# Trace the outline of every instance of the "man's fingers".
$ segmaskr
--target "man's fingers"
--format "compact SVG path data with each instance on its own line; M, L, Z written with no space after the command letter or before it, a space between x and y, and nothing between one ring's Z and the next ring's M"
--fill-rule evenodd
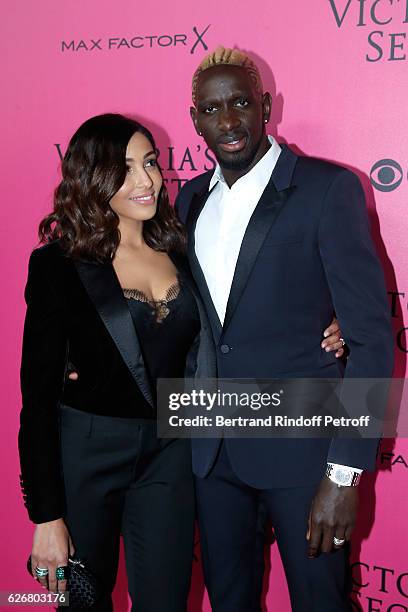
M351 536L354 528L354 525L351 525L345 529L345 533L344 536L347 542L351 540Z
M68 377L69 379L74 381L78 380L79 377L77 372L71 372Z
M311 511L309 512L308 523L308 527L306 537L307 540L310 540L311 530Z
M308 553L309 558L317 557L320 551L320 548L322 536L322 529L320 525L312 523L314 522L311 519L311 526L309 542Z
M333 547L333 543L334 529L330 527L325 527L323 531L323 537L322 541L321 550L324 553L329 553L332 551Z
M333 545L333 549L337 550L343 547L345 543L347 538L346 539L345 530L343 529L337 528L334 534L334 538L339 542L343 542L341 543L336 543L334 540Z
M342 357L344 353L344 349L342 348L341 348L335 353L335 357L338 358Z

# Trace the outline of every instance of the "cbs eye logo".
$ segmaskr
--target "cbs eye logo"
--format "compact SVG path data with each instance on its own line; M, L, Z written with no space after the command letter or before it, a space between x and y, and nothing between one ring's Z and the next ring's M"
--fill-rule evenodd
M403 181L404 175L401 165L394 160L390 159L382 159L375 163L371 169L370 176L370 180L375 189L384 192L389 192L393 191L399 187Z

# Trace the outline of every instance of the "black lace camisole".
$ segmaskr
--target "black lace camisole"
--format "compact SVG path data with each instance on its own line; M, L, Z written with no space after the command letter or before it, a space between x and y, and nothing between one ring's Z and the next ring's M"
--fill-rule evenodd
M154 402L156 403L156 384L158 378L184 378L187 355L200 329L200 324L198 311L194 297L186 285L178 280L167 289L164 299L156 301L150 301L143 292L137 289L123 289L124 294L136 329L153 395ZM146 406L142 412L146 414Z

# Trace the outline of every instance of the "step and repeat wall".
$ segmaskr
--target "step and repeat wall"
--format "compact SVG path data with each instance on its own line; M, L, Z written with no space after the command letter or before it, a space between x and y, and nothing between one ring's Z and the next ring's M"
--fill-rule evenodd
M16 440L21 399L19 389L19 364L24 311L23 295L29 254L36 245L38 222L51 207L53 190L59 179L60 158L71 135L85 119L104 112L118 112L137 117L154 132L160 151L160 162L173 200L183 182L215 166L213 155L194 132L189 115L191 76L205 54L220 44L239 47L247 51L260 67L265 86L274 99L270 133L302 154L320 157L345 165L358 173L366 193L373 233L385 271L395 335L396 376L405 377L407 347L408 261L406 243L408 231L408 125L406 102L408 95L408 0L273 0L192 3L187 1L143 3L135 0L41 0L15 0L2 5L1 33L2 81L2 139L1 154L2 184L1 225L2 307L1 464L2 468L0 590L32 590L35 586L23 567L31 547L32 525L28 522L19 487L19 470ZM353 545L353 605L357 611L408 611L407 513L408 509L408 441L384 439L378 458L378 472L362 481L360 514ZM276 544L268 552L269 587L265 591L265 607L283 612L291 610ZM198 561L195 565L189 612L210 611ZM126 579L122 560L115 595L116 610L127 610ZM347 227L332 227L332 232L347 232Z

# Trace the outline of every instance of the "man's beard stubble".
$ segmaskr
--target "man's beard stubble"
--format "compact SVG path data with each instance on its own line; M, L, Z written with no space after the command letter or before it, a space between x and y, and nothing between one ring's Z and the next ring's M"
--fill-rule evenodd
M227 161L221 157L216 156L217 160L221 168L222 169L236 171L242 171L248 169L251 165L262 143L263 136L262 134L259 140L249 153L245 154L245 153L238 152L235 156L233 154Z

